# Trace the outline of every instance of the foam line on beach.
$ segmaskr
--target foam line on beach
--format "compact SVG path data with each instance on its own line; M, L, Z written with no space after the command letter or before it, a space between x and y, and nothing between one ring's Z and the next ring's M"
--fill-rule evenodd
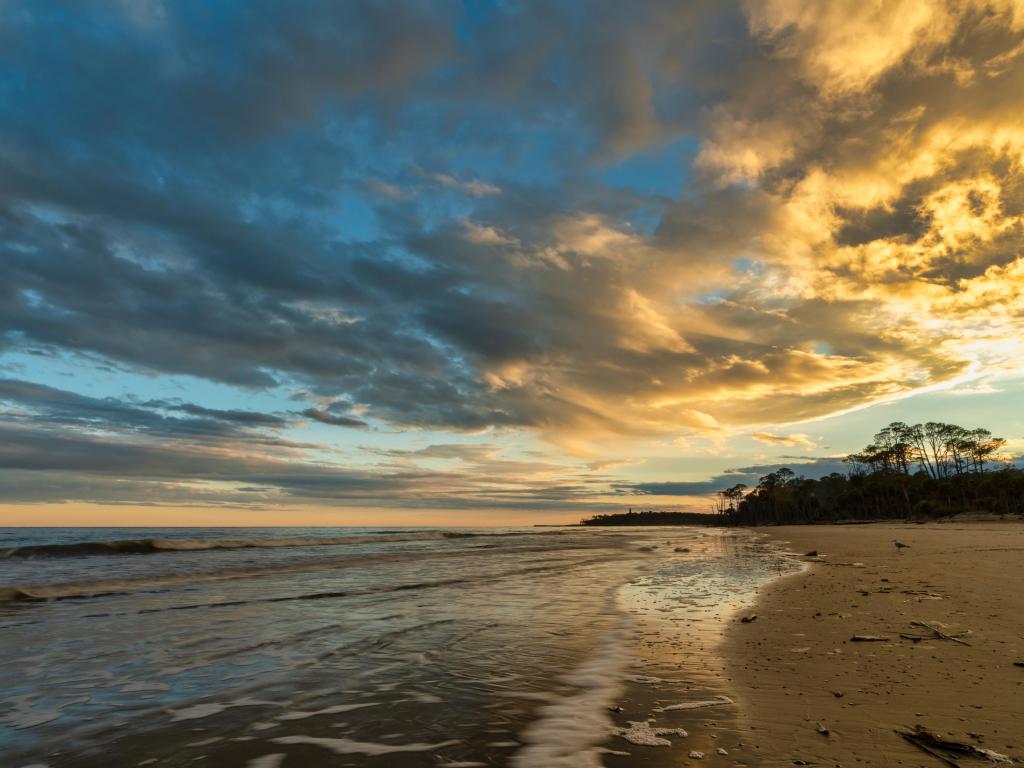
M539 718L528 726L521 736L524 745L510 760L511 768L601 768L603 749L599 746L612 731L614 725L607 711L623 689L624 674L631 660L627 651L630 629L628 617L623 616L617 627L600 638L596 652L565 678L565 682L575 687L577 692L556 699L540 708Z
M425 743L421 742L405 744L389 744L370 742L363 742L342 738L324 738L301 735L294 735L270 739L273 743L289 745L308 745L317 746L339 755L359 754L373 756L398 753L426 752L461 743L459 740L454 739L436 743Z

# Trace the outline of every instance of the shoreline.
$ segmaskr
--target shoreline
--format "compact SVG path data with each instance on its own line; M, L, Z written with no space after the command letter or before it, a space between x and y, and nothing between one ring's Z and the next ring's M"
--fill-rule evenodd
M738 696L740 736L754 765L940 765L939 761L895 732L920 725L948 738L1024 761L1024 669L1014 664L1024 660L1024 525L1011 521L919 524L895 522L861 526L805 525L758 529L812 567L772 581L758 591L753 622L741 623L738 617L727 627L721 646L728 683ZM924 622L950 635L970 631L957 641L900 637L933 634L912 621ZM859 642L850 639L855 635L886 639ZM891 539L911 545L898 553ZM819 557L801 556L815 549Z
M733 618L753 609L758 586L772 583L780 573L802 567L778 557L776 545L760 532L690 529L696 535L690 549L674 549L675 542L663 544L674 553L620 592L621 603L634 618L633 641L629 644L630 672L611 712L615 727L612 736L602 742L603 759L599 764L607 768L703 766L751 765L752 752L743 745L738 725L739 705L718 646ZM661 528L666 536L673 529Z

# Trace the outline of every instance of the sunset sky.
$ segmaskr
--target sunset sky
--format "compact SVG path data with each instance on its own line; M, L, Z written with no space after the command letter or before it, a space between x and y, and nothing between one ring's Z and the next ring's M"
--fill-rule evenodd
M521 2L0 2L0 525L496 524L561 522L628 507L709 510L708 493L785 465L813 477L844 469L840 461L888 421L942 420L987 428L1024 450L1024 1Z

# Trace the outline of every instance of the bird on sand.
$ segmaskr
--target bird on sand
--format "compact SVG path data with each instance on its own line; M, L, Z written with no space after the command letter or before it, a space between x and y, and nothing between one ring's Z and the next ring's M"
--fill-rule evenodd
M893 539L892 542L898 552L904 548L910 548L910 545L905 544L899 541L900 540Z

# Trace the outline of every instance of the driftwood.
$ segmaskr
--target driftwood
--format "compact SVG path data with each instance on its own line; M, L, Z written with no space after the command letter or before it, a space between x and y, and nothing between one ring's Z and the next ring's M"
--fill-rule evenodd
M934 634L916 634L900 633L900 638L911 640L916 643L925 640L938 640L943 639L940 635ZM968 630L968 632L954 633L950 636L953 638L958 638L970 633Z
M919 621L911 621L912 626L917 626L925 628L931 631L939 638L948 640L967 646L971 644L954 635L946 633L931 625L925 622ZM965 633L956 633L959 634L967 634Z
M933 749L924 741L919 738L915 735L910 733L905 733L897 730L896 732L906 740L920 749L953 768L962 768L959 764L951 759Z
M916 725L913 730L896 730L896 733L912 744L953 768L961 768L960 764L955 761L950 755L979 758L997 763L1012 764L1012 760L1007 756L991 750L941 737L920 725Z
M892 638L870 635L853 635L850 641L859 642L879 642L888 641Z

